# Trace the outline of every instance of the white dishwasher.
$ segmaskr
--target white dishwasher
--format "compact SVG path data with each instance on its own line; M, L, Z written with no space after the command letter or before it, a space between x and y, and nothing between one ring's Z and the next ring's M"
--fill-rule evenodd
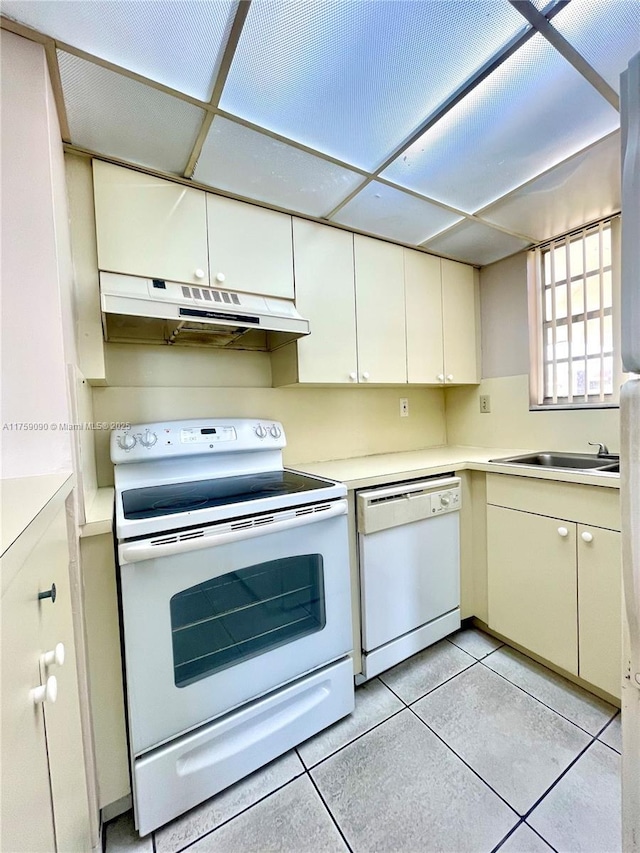
M446 476L357 492L357 518L361 598L363 673L355 681L361 683L441 639L460 627L460 573L459 512L461 505L460 477Z

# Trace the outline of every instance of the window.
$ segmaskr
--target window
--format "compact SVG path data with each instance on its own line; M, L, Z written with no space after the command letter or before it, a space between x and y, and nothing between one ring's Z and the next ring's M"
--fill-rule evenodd
M530 253L529 276L529 289L531 324L531 404L533 408L603 406L617 405L620 381L619 340L617 305L619 260L618 237L618 218L604 221L569 234L542 245Z

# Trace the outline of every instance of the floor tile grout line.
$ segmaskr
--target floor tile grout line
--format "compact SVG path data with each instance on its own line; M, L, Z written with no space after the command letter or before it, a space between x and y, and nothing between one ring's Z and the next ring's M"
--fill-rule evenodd
M520 815L514 807L500 794L466 761L430 726L415 711L412 707L406 708L439 740L444 744L446 748L450 751L493 793L515 814L519 821L523 820L524 816Z
M477 664L478 660L473 660L473 662L460 671L455 673L440 683L431 688L417 698L408 702L401 697L396 691L385 682L382 682L400 701L404 703L405 707L409 707L424 698L451 681Z
M322 763L333 757L344 749L382 725L403 711L408 707L403 703L403 707L395 711L387 717L375 724L370 728L363 732L357 735L351 740L336 749L323 758L307 767L301 755L299 754L305 772L307 772L318 767Z
M518 828L522 826L524 822L524 818L520 818L520 819L516 825L510 829L507 833L492 849L489 853L496 853L517 830Z
M500 642L500 645L493 649L485 653L481 658L476 658L475 654L460 646L453 640L449 637L444 638L457 648L460 649L473 657L478 661L483 659L506 645L504 642Z
M615 718L616 714L604 723L603 728L599 730L598 734L594 735L585 728L558 711L534 695L524 688L517 684L501 673L486 665L482 660L477 662L482 664L485 668L501 678L511 685L519 690L560 717L578 728L591 737L597 737L612 721Z
M226 819L208 831L190 841L182 847L177 849L172 853L182 853L201 840L211 835L219 829L228 824L271 796L281 790L294 781L305 775L306 771L303 764L302 769L291 778L259 798L230 817ZM249 777L243 777L239 782Z
M309 771L305 771L326 810L344 842L349 853L353 853L353 849L349 843L343 831L321 792L316 782Z
M622 755L621 751L607 743L603 741L598 737L596 737L597 742L601 745L609 749L614 752L619 756L621 757Z
M549 787L530 808L522 817L526 820L530 817L533 812L576 764L597 740L597 736L593 736L589 743L581 750Z
M557 849L551 844L547 838L546 838L537 830L530 824L529 824L525 818L523 822L526 826L540 838L555 852L553 853L558 853Z

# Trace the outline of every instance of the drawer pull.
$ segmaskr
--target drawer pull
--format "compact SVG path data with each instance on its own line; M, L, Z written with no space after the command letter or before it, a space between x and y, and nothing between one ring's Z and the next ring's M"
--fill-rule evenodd
M586 531L584 531L581 535L581 537L584 542L589 543L593 541L593 536L590 532Z
M563 526L559 527L558 528L558 534L562 537L564 538L568 536L569 532L567 528Z
M52 583L50 590L43 591L38 593L38 599L42 600L50 598L52 603L55 603L56 599L56 588L55 583Z

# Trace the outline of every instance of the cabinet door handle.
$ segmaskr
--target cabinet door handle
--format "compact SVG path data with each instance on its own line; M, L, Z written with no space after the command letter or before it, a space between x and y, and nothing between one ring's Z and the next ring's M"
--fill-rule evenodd
M195 278L201 280L205 277L205 272L201 269L195 269L194 274Z
M452 382L454 377L453 376L452 374L448 374L446 378L447 378L447 381Z
M584 542L589 543L593 541L593 534L587 531L583 531L585 532L582 532L581 537Z
M558 527L558 534L562 537L564 538L568 536L569 532L567 528L563 526L559 526L561 527Z
M355 381L357 378L357 374L356 372L352 372L349 374L349 378L351 381Z
M440 382L444 382L445 378L444 374L438 374L437 376L437 380Z
M64 664L65 658L65 648L63 643L59 642L54 649L48 651L43 654L41 659L44 666L50 666L54 664L61 666Z
M367 373L366 371L362 373L362 378L365 382L366 381L368 380L370 375L368 371Z
M52 603L55 603L56 599L56 588L55 583L52 583L51 587L49 590L38 592L38 599L42 600L50 598Z
M216 274L215 278L216 282L222 283L224 282L226 277L224 276L226 275L221 272L220 272Z
M55 676L49 676L45 684L32 689L30 692L30 696L32 701L35 705L44 703L45 701L55 703L57 699L58 686L57 685L57 680Z

